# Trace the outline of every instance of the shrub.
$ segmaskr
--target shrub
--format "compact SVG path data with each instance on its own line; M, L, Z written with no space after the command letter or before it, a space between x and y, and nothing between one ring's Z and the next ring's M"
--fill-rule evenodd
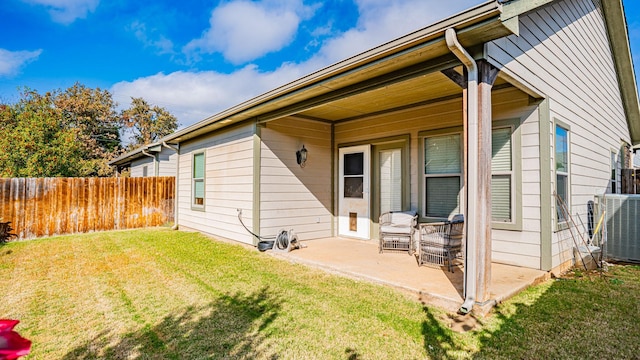
M13 237L17 237L18 236L10 231L15 230L10 226L10 222L0 222L0 245L4 245L5 244Z

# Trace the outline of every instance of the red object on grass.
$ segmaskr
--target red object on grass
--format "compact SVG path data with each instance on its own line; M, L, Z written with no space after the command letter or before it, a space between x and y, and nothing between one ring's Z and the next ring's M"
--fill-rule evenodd
M0 360L13 360L30 353L31 341L22 337L22 336L12 329L19 323L19 320L8 320L4 319L0 321Z

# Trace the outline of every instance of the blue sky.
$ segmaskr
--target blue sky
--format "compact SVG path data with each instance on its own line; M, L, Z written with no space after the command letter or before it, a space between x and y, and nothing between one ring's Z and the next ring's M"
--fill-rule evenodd
M181 126L185 126L324 67L483 2L479 0L442 1L438 0L261 0L257 1L239 0L224 1L212 0L4 0L0 12L0 102L12 102L18 99L18 87L27 86L41 92L69 87L77 82L110 90L121 107L128 107L131 96L142 97L152 103L165 107L177 116ZM638 64L640 52L640 1L624 0L634 61Z

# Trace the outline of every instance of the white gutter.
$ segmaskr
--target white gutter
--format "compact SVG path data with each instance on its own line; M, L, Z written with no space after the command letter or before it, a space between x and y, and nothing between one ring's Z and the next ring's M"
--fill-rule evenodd
M445 33L446 43L451 52L461 61L468 71L467 100L467 167L465 186L466 190L465 229L465 239L466 243L464 265L465 273L463 290L465 299L459 310L463 313L469 313L475 304L477 264L476 259L476 227L468 225L478 217L476 213L478 178L478 134L479 130L478 107L478 70L476 62L458 41L456 31L452 28L448 28Z
M171 229L174 230L178 230L179 226L178 225L178 202L179 194L178 190L179 186L179 166L180 162L179 143L176 147L167 144L166 141L162 141L162 145L174 151L177 157L176 162L175 190L174 201L174 224Z
M154 174L154 176L158 176L158 171L157 167L156 156L146 152L144 148L140 150L142 154L153 158Z

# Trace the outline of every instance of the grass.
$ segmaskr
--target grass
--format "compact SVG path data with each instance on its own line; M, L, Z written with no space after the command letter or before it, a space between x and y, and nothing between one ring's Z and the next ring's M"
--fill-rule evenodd
M198 234L159 229L86 234L13 243L0 247L0 288L4 290L0 303L0 317L21 319L17 331L34 342L29 359L200 359L204 358L289 359L317 358L330 359L519 358L633 358L638 356L640 332L640 266L617 266L605 275L579 274L533 287L498 307L491 316L478 320L481 326L464 334L450 330L451 317L436 308L427 307L392 289L340 277L273 258L241 246L218 242Z

